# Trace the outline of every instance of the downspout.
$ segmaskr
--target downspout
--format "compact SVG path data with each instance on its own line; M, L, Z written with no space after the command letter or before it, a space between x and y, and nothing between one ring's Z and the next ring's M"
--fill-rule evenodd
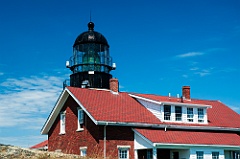
M104 124L104 159L106 159L106 136L107 136L106 132L106 128L108 124L108 123L107 121L105 126Z

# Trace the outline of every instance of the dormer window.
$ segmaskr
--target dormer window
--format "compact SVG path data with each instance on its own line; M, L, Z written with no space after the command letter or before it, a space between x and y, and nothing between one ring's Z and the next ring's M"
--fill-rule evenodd
M187 121L189 122L193 122L193 116L194 116L193 112L193 108L187 108Z
M178 121L182 121L182 107L178 106L175 106L175 120Z
M204 121L204 110L202 108L198 108L198 121L199 123L203 123Z
M164 120L171 120L171 106L169 105L164 105Z

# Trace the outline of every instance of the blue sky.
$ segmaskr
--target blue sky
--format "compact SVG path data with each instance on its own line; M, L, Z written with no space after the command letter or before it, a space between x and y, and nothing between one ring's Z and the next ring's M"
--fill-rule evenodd
M191 98L220 100L235 111L240 113L240 35L240 0L174 0L170 1L150 0L92 0L88 1L78 0L1 0L0 5L0 123L0 143L10 144L24 147L28 147L47 139L47 136L40 135L40 131L62 90L62 82L69 77L71 71L65 68L65 63L72 55L72 46L78 35L87 30L87 24L90 19L90 10L92 14L92 20L95 24L95 30L103 34L107 39L110 46L110 53L117 65L117 69L111 73L120 81L120 91L168 95L169 92L173 96L181 95L181 89L183 85L191 85Z

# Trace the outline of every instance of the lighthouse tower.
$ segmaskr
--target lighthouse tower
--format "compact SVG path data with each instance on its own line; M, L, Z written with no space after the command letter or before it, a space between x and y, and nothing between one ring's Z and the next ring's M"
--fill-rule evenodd
M116 64L112 63L112 59L109 53L109 46L107 41L105 37L101 33L94 31L94 23L89 21L88 26L88 31L82 33L77 37L73 46L73 55L70 60L66 62L66 67L70 69L73 72L70 76L70 86L76 87L87 88L102 88L109 89L109 81L112 77L109 71L116 69Z

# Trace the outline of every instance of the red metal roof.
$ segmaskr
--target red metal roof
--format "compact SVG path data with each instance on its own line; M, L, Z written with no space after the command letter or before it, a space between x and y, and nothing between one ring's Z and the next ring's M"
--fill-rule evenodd
M176 144L188 144L207 145L221 145L236 146L240 146L240 137L238 134L234 133L212 132L184 131L179 131L169 130L165 131L163 130L139 129L135 129L135 130L153 143L157 143Z
M114 94L107 90L85 89L73 87L67 87L70 91L80 102L85 108L93 117L94 119L98 121L119 122L143 123L156 124L161 124L161 121L134 99L131 97L126 93L119 92L118 94Z
M192 124L178 123L162 122L142 105L136 100L127 93L123 92L119 92L118 94L114 94L107 90L87 89L72 87L66 87L73 95L84 107L91 115L96 121L118 122L135 123L158 124L178 125L189 126L202 126L221 127L236 128L240 128L240 115L222 103L218 101L208 100L203 100L191 99L191 101L184 100L184 103L211 105L213 107L207 110L209 124ZM164 96L153 95L145 94L134 94L139 96L153 100L163 102L170 102L183 103L179 98L171 98Z
M135 95L149 99L162 102L167 102L186 103L197 104L210 105L213 107L209 109L207 109L208 120L208 124L203 126L225 127L240 128L240 115L224 104L219 101L215 100L201 100L197 99L185 100L182 102L180 98L174 98L172 97L170 98L166 96L161 96L149 94L135 94ZM179 125L179 124L173 123L168 123L170 122L164 124L174 124ZM188 125L190 124L180 124L181 125ZM190 125L194 125L195 124L191 124Z
M42 142L31 147L29 148L32 149L36 149L45 148L43 147L48 146L48 140L46 140Z

